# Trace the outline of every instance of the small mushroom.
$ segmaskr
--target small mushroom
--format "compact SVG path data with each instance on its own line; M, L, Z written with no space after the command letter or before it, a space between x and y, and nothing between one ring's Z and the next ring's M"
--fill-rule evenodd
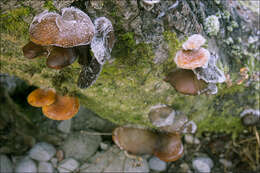
M207 89L207 83L202 80L198 80L196 76L191 70L182 69L178 69L168 74L164 80L164 81L168 82L179 92L183 94L192 95L197 95L201 93L206 87Z
M53 48L50 53L47 59L47 65L49 68L60 69L65 67L71 64L75 61L77 57L76 54L75 49L71 48L65 48L57 47L53 47Z
M243 125L247 126L251 126L255 125L260 124L260 111L258 110L251 109L247 109L245 110L240 114L241 120L243 124Z
M179 134L183 132L185 128L185 126L188 122L188 117L184 114L180 112L176 111L175 116L174 122L170 125L164 126L159 128L163 131L170 133L174 133Z
M206 41L203 36L202 36L199 34L195 34L191 36L190 36L187 41L184 42L182 46L184 50L195 50L200 48Z
M62 16L56 13L44 11L44 12L34 17L29 30L31 42L32 41L37 44L45 46L51 45L68 48L66 47L72 47L80 45L85 45L90 43L94 35L94 26L89 16L82 11L73 7L65 8L61 10Z
M156 149L154 153L154 155L158 157L159 159L164 161L166 162L170 162L175 161L182 157L184 150L182 142L180 137L179 134L160 134Z
M55 102L56 98L56 94L55 94L54 90L50 89L44 89L38 88L33 91L28 95L27 100L29 104L35 107L39 107L46 106L50 105Z
M120 149L125 150L133 154L138 154L136 155L143 154L153 154L154 151L156 146L157 140L158 135L150 131L142 129L126 127L117 127L113 132L113 134L112 138L116 145L119 146Z
M30 42L26 44L23 48L23 53L26 58L31 59L35 58L42 55L47 54L47 52L46 48L45 48L42 46L36 44L30 41Z
M55 120L67 120L75 116L78 111L79 107L79 102L77 98L68 96L63 96L57 95L56 100L53 104L47 106L43 106L42 109L43 114L49 118Z
M154 125L157 127L160 127L170 125L173 123L175 115L175 111L170 107L166 105L164 105L158 104L160 105L153 106L150 110L149 114L148 114L150 121Z
M188 69L194 69L200 67L207 67L208 61L210 57L210 54L208 50L203 48L200 48L196 50L182 50L178 51L174 59L175 62L179 68Z

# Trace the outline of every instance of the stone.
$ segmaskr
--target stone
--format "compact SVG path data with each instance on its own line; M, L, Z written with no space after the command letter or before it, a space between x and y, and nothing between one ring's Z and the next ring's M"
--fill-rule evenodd
M50 161L53 167L56 168L58 167L58 159L56 158L52 158Z
M139 161L133 159L127 158L127 159L124 166L125 170L124 168L124 172L141 172L141 173L145 172L149 172L149 168L148 163L145 159L142 159L142 161L137 162Z
M13 166L11 160L5 155L0 155L0 172L2 173L9 172L13 172Z
M47 161L51 159L55 154L56 153L56 149L50 144L44 142L40 142L40 143L35 144L31 150L29 152L29 156L33 159L39 161Z
M58 168L59 172L63 173L64 172L72 172L76 170L78 167L79 169L79 162L76 160L72 158L68 158L64 160L59 164Z
M89 135L79 132L74 132L69 135L61 147L65 153L65 158L72 157L79 160L85 160L87 159L95 153L99 146L101 141L101 137L96 135Z
M100 144L100 148L103 150L108 150L109 146L109 144L102 142Z
M69 133L71 129L72 120L70 119L68 120L64 120L58 124L58 127L57 127L59 131L63 132L64 133Z
M41 173L53 173L54 171L54 169L51 163L45 162L39 162L38 167L38 172Z
M193 158L192 165L195 171L203 173L208 172L206 173L211 172L211 169L214 165L212 160L208 157L198 157L194 159Z
M227 168L231 168L232 166L232 162L229 160L223 159L219 159L219 161L223 166Z
M154 170L155 171L161 172L166 170L167 168L167 163L163 161L156 157L152 157L149 161L149 165L150 169Z
M191 144L200 144L200 140L192 135L190 134L186 134L184 138L186 143Z
M17 163L15 167L15 171L16 173L27 172L37 172L37 168L36 164L33 160L28 157L25 157L23 158Z

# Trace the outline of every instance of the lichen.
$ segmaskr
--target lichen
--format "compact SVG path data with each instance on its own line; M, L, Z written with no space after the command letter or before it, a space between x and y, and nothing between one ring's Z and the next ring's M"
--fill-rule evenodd
M220 24L217 16L213 15L212 15L208 17L207 17L205 21L205 25L204 23L206 31L209 36L216 36L218 33L220 28Z

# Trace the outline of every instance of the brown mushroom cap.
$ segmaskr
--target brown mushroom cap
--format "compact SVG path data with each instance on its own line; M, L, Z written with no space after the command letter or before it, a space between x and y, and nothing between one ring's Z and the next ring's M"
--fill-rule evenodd
M29 104L35 107L40 107L50 105L55 102L56 96L55 92L53 90L49 89L43 89L40 88L36 89L28 95L27 100Z
M56 101L52 104L47 106L43 106L42 109L43 114L49 118L55 120L67 120L73 117L78 111L79 107L79 103L78 99L73 97L67 96L61 96L57 95Z
M179 69L168 74L164 80L164 81L168 82L179 92L183 94L192 95L198 95L201 91L207 87L207 83L206 82L202 80L198 80L196 76L191 70Z
M166 162L169 162L178 160L182 156L184 151L180 136L177 134L160 134L159 137L158 143L155 151L154 154L156 156L160 159Z
M152 107L148 115L149 117L150 122L157 127L160 127L170 125L172 124L175 116L175 111L170 107L166 105L157 105Z
M178 51L175 58L174 59L175 62L179 68L188 69L194 69L198 67L202 67L207 66L208 61L210 57L210 55L209 51L203 48L199 48L198 50L186 50L188 51L182 50Z
M34 43L46 46L47 45L51 45L63 47L71 47L88 44L90 43L94 35L94 26L91 20L87 14L76 8L72 7L62 9L62 15L50 12L44 12L36 16L33 21L30 27L30 38Z
M57 47L53 47L52 52L51 50L50 54L47 59L47 65L49 68L60 69L67 66L71 64L75 61L77 57L76 54L75 49L71 48L65 48Z
M122 127L117 127L113 132L113 137L112 135L113 140L120 148L129 152L133 154L153 154L154 150L156 146L157 140L158 135L152 132L147 130L134 128Z
M184 50L192 50L200 48L206 41L203 36L202 36L199 34L195 34L191 36L190 36L187 41L184 42L182 46Z
M46 47L45 49L43 46L41 46L36 44L31 41L30 42L26 44L23 48L23 53L26 58L31 59L35 58L44 54L47 53Z

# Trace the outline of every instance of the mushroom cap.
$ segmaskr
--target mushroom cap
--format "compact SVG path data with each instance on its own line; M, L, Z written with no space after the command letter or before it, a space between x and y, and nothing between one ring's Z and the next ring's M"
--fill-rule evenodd
M72 47L80 45L85 45L90 43L94 35L94 26L89 16L80 10L71 6L70 8L66 8L62 9L62 15L56 14L58 13L46 12L46 11L34 17L33 21L30 26L29 33L30 31L30 38L34 43L46 46L47 45L52 45L62 47Z
M179 68L188 69L194 69L198 67L206 67L209 59L210 57L210 55L209 51L203 48L200 48L196 50L182 50L178 51L174 59L175 62Z
M186 125L188 121L188 117L184 114L180 112L176 112L175 118L173 123L172 124L167 126L161 127L161 130L165 131L169 133L174 133L178 134L182 133L185 127L185 123Z
M56 93L51 89L44 89L38 88L33 91L28 95L27 100L29 104L35 107L40 107L50 105L55 102L56 98Z
M126 127L117 127L113 132L112 138L116 145L120 147L120 149L125 150L133 154L153 154L154 150L156 146L157 140L158 135L150 131L142 129Z
M148 115L151 123L157 127L160 127L170 125L172 124L175 116L175 111L170 107L166 105L157 105L152 107Z
M77 58L75 50L73 48L69 48L53 47L53 48L50 53L50 54L47 59L47 65L49 68L60 69L65 67L73 63Z
M175 161L182 157L184 150L183 145L181 140L180 135L176 134L161 134L160 136L159 134L159 139L160 139L157 144L156 151L155 149L154 155L159 158L159 159L164 161L167 162Z
M192 95L198 95L200 92L201 91L207 87L207 83L206 82L202 80L198 80L196 76L193 72L194 71L182 69L179 69L169 73L164 80L164 81L168 82L179 92L183 94Z
M63 96L57 95L56 101L52 104L47 106L43 106L42 109L43 114L49 118L55 120L67 120L75 116L78 111L79 107L79 102L77 98L68 96Z
M43 46L41 46L36 44L31 41L27 43L22 49L23 49L23 53L26 58L31 59L35 58L44 54L47 53L46 47L45 49Z
M205 45L206 39L205 41L204 37L199 34L195 34L191 36L190 36L187 41L184 42L182 46L184 50L192 50L200 48L204 43Z

